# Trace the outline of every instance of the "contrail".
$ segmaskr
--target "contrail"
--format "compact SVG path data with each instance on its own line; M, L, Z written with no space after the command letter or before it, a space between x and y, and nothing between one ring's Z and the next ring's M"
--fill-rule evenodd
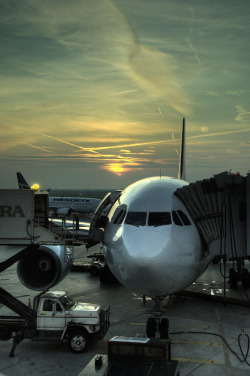
M53 151L49 150L46 148L40 147L32 144L24 143L24 145L26 145L36 149L44 151L50 153L55 154Z
M227 135L237 133L241 133L250 131L250 128L243 128L245 129L237 130L227 131L215 133L209 133L203 134L192 136L187 137L187 139L199 138L206 137L210 137L223 135Z
M45 137L53 139L59 142L61 142L69 145L72 146L79 148L82 150L87 151L92 151L92 148L88 148L82 147L80 146L66 141L49 135L39 132L31 130L29 131L36 134L39 134Z
M147 145L165 143L171 142L174 140L172 139L156 141L152 141L141 143L135 143L119 145L108 146L96 147L83 147L69 142L43 133L42 132L32 131L30 129L30 132L37 134L56 140L56 141L64 143L74 147L78 148L82 150L91 152L96 153L96 150L102 150L120 148L138 146L142 146ZM176 139L177 141L180 139Z
M138 89L130 89L132 90L128 90L119 92L109 95L110 97L113 96L124 94L130 93L138 91Z
M88 147L88 148L77 145L69 142L49 135L39 132L33 131L29 131L31 132L42 135L42 136L47 137L71 146L78 148L82 150L87 151L94 153L99 150L104 150L131 147L149 145L154 145L168 143L180 141L180 138L173 139L173 138L165 140L152 141L140 143L134 143L119 145L106 146L94 147ZM250 128L243 128L245 129L237 130L227 131L215 133L209 133L191 136L190 136L185 139L190 139L206 137L211 137L225 135L237 133L241 133L250 131Z

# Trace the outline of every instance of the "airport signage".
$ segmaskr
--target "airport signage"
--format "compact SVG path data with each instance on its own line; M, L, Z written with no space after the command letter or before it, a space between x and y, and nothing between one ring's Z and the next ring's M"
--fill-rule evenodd
M20 205L11 206L7 205L3 205L5 206L0 206L0 217L25 217L24 211L22 209Z

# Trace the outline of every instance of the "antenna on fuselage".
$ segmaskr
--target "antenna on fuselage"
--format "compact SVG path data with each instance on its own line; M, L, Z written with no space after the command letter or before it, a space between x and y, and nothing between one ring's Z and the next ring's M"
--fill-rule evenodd
M181 142L180 155L179 164L178 179L186 180L186 176L185 159L185 118L183 118L182 134L181 138Z

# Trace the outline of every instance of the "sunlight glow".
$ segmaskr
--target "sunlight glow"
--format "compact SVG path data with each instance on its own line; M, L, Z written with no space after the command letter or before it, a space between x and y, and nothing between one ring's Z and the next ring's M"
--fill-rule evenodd
M112 172L117 175L120 176L125 172L129 171L132 169L123 166L122 164L116 163L110 163L112 164L108 164L102 168L108 171Z

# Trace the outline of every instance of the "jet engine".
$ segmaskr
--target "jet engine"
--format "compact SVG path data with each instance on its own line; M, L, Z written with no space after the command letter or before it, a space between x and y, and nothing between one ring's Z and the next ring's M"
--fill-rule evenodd
M71 208L58 208L60 209L56 209L56 214L59 215L65 215L67 216L71 214Z
M19 261L17 265L17 274L19 279L23 285L30 289L35 290L44 290L50 288L61 281L68 273L73 263L73 259L72 254L70 250L64 246L59 245L53 246L49 246L41 246L36 250L27 256L26 256Z

